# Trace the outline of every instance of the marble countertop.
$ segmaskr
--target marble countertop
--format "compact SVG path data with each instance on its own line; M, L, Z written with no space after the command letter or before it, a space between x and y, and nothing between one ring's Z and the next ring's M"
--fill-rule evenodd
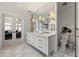
M42 33L34 32L29 32L27 33L31 33L35 35L42 36L46 36L47 37L55 35L57 33L54 31L52 32L46 32Z

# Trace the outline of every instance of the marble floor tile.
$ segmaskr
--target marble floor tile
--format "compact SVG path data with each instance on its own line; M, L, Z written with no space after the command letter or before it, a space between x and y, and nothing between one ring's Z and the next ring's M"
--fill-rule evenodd
M0 49L0 57L46 57L46 55L45 55L39 51L28 44L26 43L27 44L23 43L19 43L21 44L17 44L12 46L6 46ZM69 56L64 54L60 52L56 52L58 53L54 53L53 56L50 57L69 57Z

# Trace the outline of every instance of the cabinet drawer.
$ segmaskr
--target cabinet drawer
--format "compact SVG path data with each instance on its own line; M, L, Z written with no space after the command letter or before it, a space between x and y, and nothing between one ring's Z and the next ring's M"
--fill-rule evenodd
M44 47L46 47L47 46L47 42L49 42L45 39L38 39L38 44Z
M46 40L42 40L44 41L39 42L39 47L43 53L47 54L48 50L48 45Z
M45 37L38 36L38 41L42 42L46 42L47 40L47 38Z
M29 40L26 41L33 46L37 47L36 46L37 44L33 41Z
M46 49L44 46L40 45L38 45L37 49L41 51L46 54L48 53L47 47Z
M46 37L34 35L28 34L27 37L27 42L42 52L46 54L48 53L48 38Z

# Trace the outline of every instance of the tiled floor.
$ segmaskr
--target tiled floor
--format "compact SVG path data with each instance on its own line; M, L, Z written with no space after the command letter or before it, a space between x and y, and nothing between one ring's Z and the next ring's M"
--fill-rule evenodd
M64 54L64 55L75 56L75 49L70 48L66 48L66 50L65 51L60 48L59 49L58 51Z
M44 57L46 56L34 48L27 44L21 43L19 44L17 44L13 46L7 46L0 49L0 56L3 57ZM54 53L52 57L70 57L67 55L62 54L64 53L59 52L55 53Z
M4 47L0 49L0 56L3 57L41 57L45 56L41 53L37 51L37 50L30 46L26 44L20 43L21 44L16 44L18 45Z

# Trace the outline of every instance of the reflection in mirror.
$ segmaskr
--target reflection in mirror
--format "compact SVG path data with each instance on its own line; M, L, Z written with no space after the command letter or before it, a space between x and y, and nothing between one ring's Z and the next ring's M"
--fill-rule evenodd
M9 40L12 39L12 21L13 19L9 17L5 17L5 40Z
M49 15L48 16L42 15L35 16L35 21L34 19L32 24L35 24L35 31L37 32L41 32L39 33L44 32L49 32L57 30L55 29L56 27L55 28L56 24L56 13L54 11L50 11ZM33 27L32 26L32 28L33 28Z
M56 15L54 11L52 11L50 12L49 21L49 30L51 31L55 31L55 30L56 18L55 20L56 16Z
M21 24L21 20L20 19L16 19L16 38L21 38L21 29L22 31L21 27L22 28Z

